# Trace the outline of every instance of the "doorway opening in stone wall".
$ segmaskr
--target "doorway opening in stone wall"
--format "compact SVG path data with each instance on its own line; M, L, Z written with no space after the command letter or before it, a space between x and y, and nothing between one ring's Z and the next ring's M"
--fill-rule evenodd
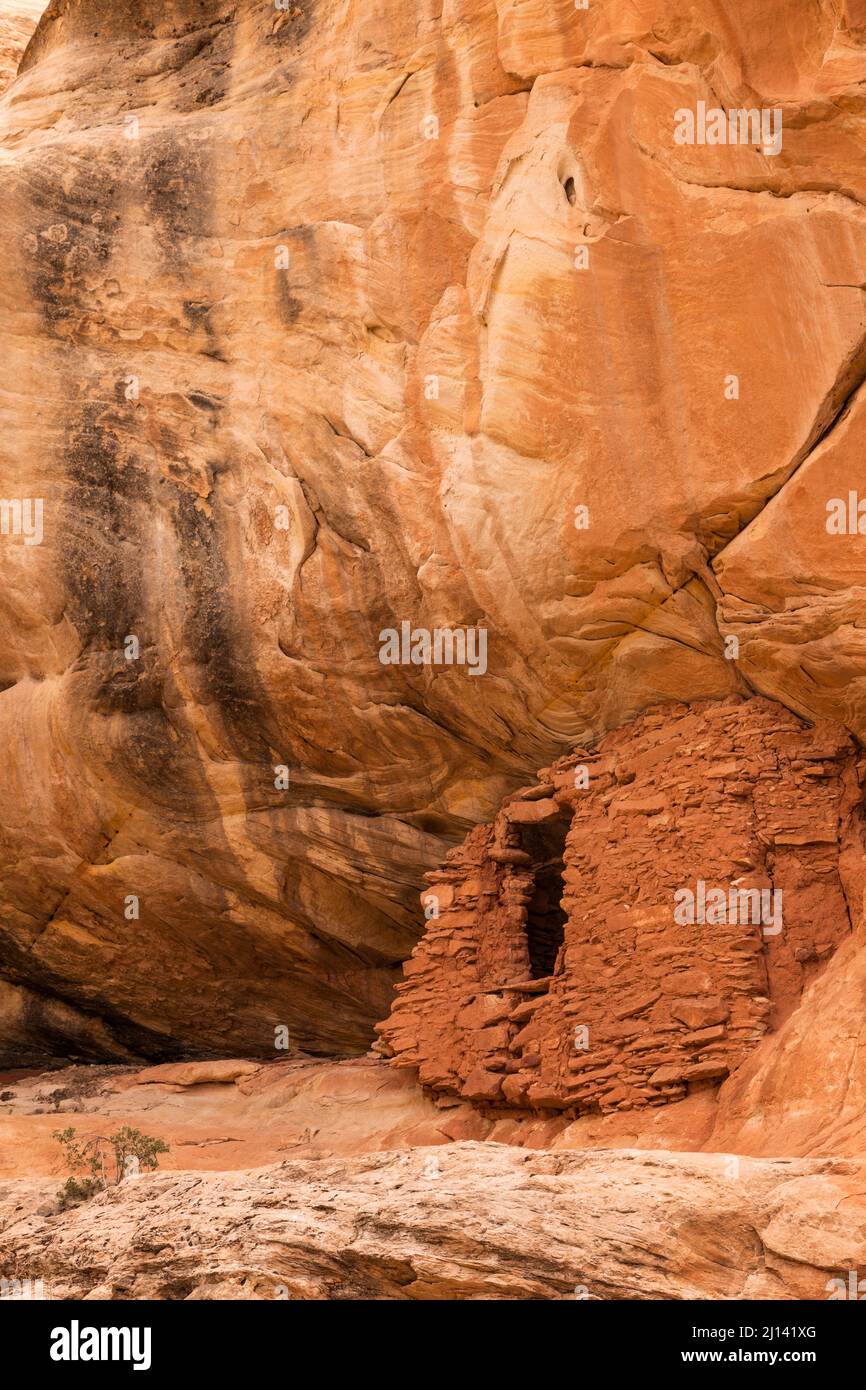
M533 862L534 892L528 905L526 929L531 979L544 979L554 974L559 954L564 942L564 931L567 915L562 906L565 839L570 822L566 816L558 816L548 821L523 828L522 843Z

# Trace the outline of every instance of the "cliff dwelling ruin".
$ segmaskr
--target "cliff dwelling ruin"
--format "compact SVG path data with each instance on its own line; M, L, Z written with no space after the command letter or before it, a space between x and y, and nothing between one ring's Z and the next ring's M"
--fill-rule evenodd
M409 963L378 1047L399 1066L415 1068L424 1087L487 1107L578 1113L665 1105L697 1087L718 1085L795 1005L804 986L850 930L849 903L857 902L856 866L861 856L860 773L853 742L834 724L808 725L772 701L736 698L654 709L605 738L595 751L579 750L539 773L538 784L513 793L492 823L474 829L429 881L423 900L430 922ZM782 930L751 909L762 897L780 904ZM685 924L675 903L691 890L699 908Z

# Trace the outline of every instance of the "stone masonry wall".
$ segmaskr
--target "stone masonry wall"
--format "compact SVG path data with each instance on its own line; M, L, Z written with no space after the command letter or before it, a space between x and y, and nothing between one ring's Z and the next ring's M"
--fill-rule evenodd
M493 824L476 828L433 875L422 898L430 925L406 965L396 1001L376 1046L398 1065L415 1068L424 1086L495 1108L582 1111L656 1106L680 1098L695 1086L718 1084L795 1005L805 984L851 928L848 904L862 888L861 768L849 737L834 725L810 726L770 700L735 699L659 707L607 737L595 751L578 750L539 774L539 783L508 798ZM556 848L562 862L562 938L557 951ZM535 978L531 954L555 962L547 977ZM764 921L757 914L758 898L740 895L763 889ZM689 922L687 891L694 895L697 921Z

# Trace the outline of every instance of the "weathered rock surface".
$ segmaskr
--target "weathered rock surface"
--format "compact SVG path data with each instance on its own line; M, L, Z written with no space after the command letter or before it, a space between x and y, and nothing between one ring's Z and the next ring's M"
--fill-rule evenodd
M788 1087L795 1103L783 1112L770 1095L758 1110L727 1104L724 1087L718 1112L707 1092L657 1109L568 1118L484 1118L469 1103L443 1105L423 1096L409 1074L373 1060L285 1063L255 1068L238 1061L145 1068L79 1067L44 1075L0 1076L0 1277L45 1280L49 1297L96 1298L827 1298L829 1282L866 1263L862 1121L864 1081L853 1066L847 1127L826 1125L843 1090L834 1070L850 1058L838 1052L821 1073L828 1089ZM171 1142L160 1174L143 1177L73 1211L57 1212L55 1193L65 1175L51 1131L71 1124L82 1137L109 1132L126 1123ZM807 1113L813 1130L835 1145L836 1158L769 1161L741 1156L801 1144ZM800 1014L850 950L847 944L805 995ZM831 1031L824 997L817 997L811 1026ZM763 1058L764 1087L773 1059Z
M721 1148L734 1142L738 1152L753 1154L818 1154L866 1152L866 1025L863 1008L866 997L866 936L862 928L841 947L823 974L809 988L800 1007L782 1026L778 1034L766 1039L720 1092L718 1114L708 1146Z
M0 1062L36 1068L57 1057L121 1065L0 1079L0 1275L46 1279L55 1297L178 1298L825 1298L829 1280L866 1263L863 847L857 742L866 738L862 468L866 363L866 10L860 0L778 0L770 28L763 0L613 0L578 12L571 0L473 0L364 7L300 0L287 12L252 0L52 0L0 107L0 318L6 357L0 387ZM127 1122L171 1141L164 1169L63 1215L52 1212L60 1122L90 1134ZM767 938L755 922L671 926L672 893L699 881L784 893L784 931ZM363 1050L423 927L415 897L428 870L438 905L383 1034L402 1070L372 1059L259 1064L286 1030L296 1055ZM781 142L676 143L677 113L703 104L779 114ZM382 662L384 633L483 628L485 665ZM0 91L9 82L40 4L0 2ZM592 1066L573 1042L588 1027Z
M161 1169L203 1171L248 1169L285 1158L352 1154L489 1137L495 1128L467 1103L442 1107L425 1097L409 1075L370 1058L339 1061L272 1063L264 1067L238 1061L170 1065L143 1069L79 1066L43 1074L8 1073L0 1077L0 1179L53 1176L57 1186L65 1176L62 1154L52 1133L71 1125L84 1140L129 1125L167 1141L171 1151L160 1159ZM538 1141L539 1129L529 1123L524 1134L528 1142Z
M461 1142L450 1147L374 1155L352 1160L293 1161L247 1173L146 1175L61 1216L39 1214L48 1192L46 1184L0 1184L0 1269L14 1257L17 1278L46 1281L48 1297L82 1299L513 1299L828 1298L828 1282L866 1264L866 1203L863 1166L854 1162L742 1160L736 1175L719 1157L649 1153L552 1154ZM556 1211L556 1239L551 1236L551 1212Z
M855 0L779 0L769 43L765 4L743 0L733 17L708 0L594 4L461 0L449 9L390 0L367 13L326 0L302 0L288 13L251 0L53 0L0 107L0 302L7 359L0 400L3 496L44 501L43 544L5 534L0 545L0 746L22 752L3 761L0 903L2 975L18 989L65 1005L65 1023L22 1014L31 1056L267 1056L281 1024L303 1051L359 1050L386 1011L398 966L420 934L414 896L425 871L537 767L662 701L723 697L751 685L800 711L863 732L860 537L826 533L825 501L859 485L866 239L862 161L866 29ZM422 628L485 626L488 669L380 664L380 633L405 621ZM782 112L782 148L674 143L676 112L704 102ZM727 660L723 637L739 637L738 659Z
M0 6L0 94L14 78L28 42L34 32L39 18L46 7L45 0L5 0Z

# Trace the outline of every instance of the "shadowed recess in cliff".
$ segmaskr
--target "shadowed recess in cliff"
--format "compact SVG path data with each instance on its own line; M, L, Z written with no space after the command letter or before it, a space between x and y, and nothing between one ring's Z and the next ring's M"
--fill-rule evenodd
M532 978L537 979L553 975L564 940L564 928L568 918L562 904L564 892L564 858L566 837L570 821L564 816L543 825L524 827L521 838L522 848L532 859L533 892L527 907L526 932Z

